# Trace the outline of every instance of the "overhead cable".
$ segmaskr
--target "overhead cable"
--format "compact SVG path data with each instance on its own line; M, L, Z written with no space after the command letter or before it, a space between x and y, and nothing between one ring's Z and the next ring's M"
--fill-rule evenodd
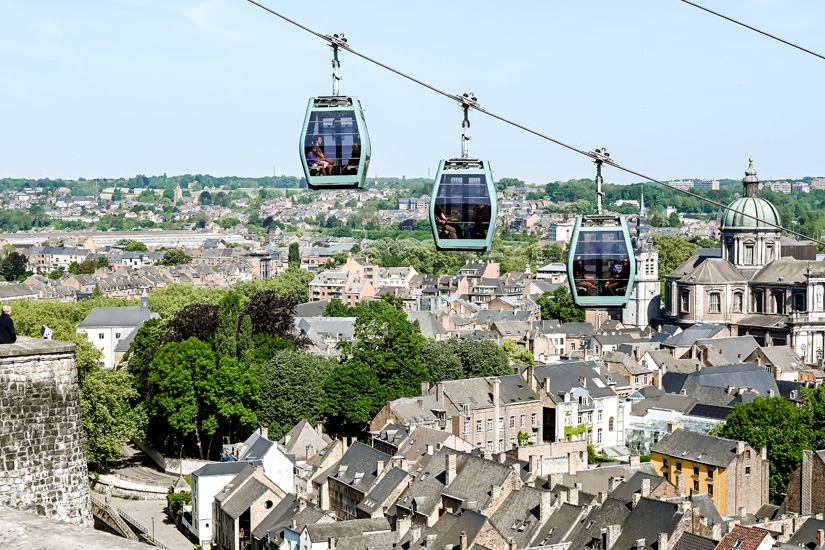
M731 208L711 199L676 187L637 171L627 168L616 163L612 159L603 163L619 170L638 176L647 180L717 206L725 210L733 212L754 220L761 224L775 228L825 246L824 242L795 231L762 219L752 214ZM600 158L596 153L578 148L487 110L476 104L473 109L503 122L580 154L588 157L595 161ZM353 49L349 45L338 43L338 47L374 64L457 102L461 103L463 98L459 95L451 94L424 82L401 71L374 59ZM293 20L254 0L246 0L250 3L330 43L334 41L332 37L317 32Z

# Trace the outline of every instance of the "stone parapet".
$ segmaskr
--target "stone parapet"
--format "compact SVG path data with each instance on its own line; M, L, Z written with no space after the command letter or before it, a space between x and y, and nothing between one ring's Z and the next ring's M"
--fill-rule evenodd
M91 507L74 344L65 342L20 337L15 344L0 345L0 506L9 506L66 522L87 526L92 525Z

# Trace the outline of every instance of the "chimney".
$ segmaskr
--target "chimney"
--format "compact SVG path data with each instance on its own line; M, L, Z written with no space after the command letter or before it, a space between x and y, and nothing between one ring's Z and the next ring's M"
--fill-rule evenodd
M727 393L729 394L733 394L735 390L735 386L731 385L728 385L727 388Z
M306 448L306 460L308 460L314 456L315 455L315 451L313 446L311 445L307 445Z
M535 377L535 370L533 364L527 366L526 373L525 373L529 387L535 392L538 393L538 385L537 381Z
M260 434L264 439L268 439L268 427L266 426L260 426Z
M411 528L412 522L411 516L409 515L402 517L398 517L396 521L396 528L397 536L399 540L403 538Z
M442 405L443 403L443 383L441 382L436 382L436 400L438 404Z
M329 550L334 550L336 547L336 542L337 542L335 537L329 537L328 542L328 546Z
M641 463L639 454L632 454L629 458L629 466L632 468L639 468Z
M586 387L586 377L584 376L580 376L579 378L579 382L581 387Z
M818 546L822 546L825 545L825 529L819 529L817 530L816 541Z
M641 480L641 496L644 497L648 497L650 493L650 480L649 478L645 478Z
M668 550L669 546L668 545L668 534L663 532L658 534L658 546L657 550Z
M509 542L508 550L518 550L517 544L516 544L515 540L511 538Z
M744 518L747 514L747 512L746 507L739 507L738 509L738 513L740 517L740 518Z
M684 424L680 422L675 421L673 422L668 422L667 429L668 429L668 433L673 433L674 431L684 429Z
M149 297L146 289L144 287L143 293L141 299L141 309L144 310L149 310Z
M457 474L456 469L457 456L451 453L447 453L445 457L445 485L448 486L455 480Z
M737 441L736 444L736 454L739 455L743 454L745 450L745 442L743 441Z
M539 520L540 524L544 524L549 518L553 512L552 500L553 502L553 492L548 491L541 492L541 497L539 515L540 515Z
M633 493L632 496L632 509L635 509L642 497L639 493Z
M643 550L645 547L645 542L646 542L644 538L641 538L636 540L633 548L636 550Z
M560 490L556 502L557 505L560 506L569 502L569 490L565 488Z
M459 538L459 550L468 550L468 541L466 531L461 531Z
M580 505L579 498L579 494L582 488L582 482L578 482L574 484L574 487L569 490L568 496L568 500L570 504L575 505Z
M491 499L494 501L499 498L501 491L501 490L500 486L496 485L491 485Z
M319 506L323 511L327 511L331 510L330 503L330 491L328 478L321 486L319 493Z
M611 476L608 480L608 490L611 491L615 490L620 484L624 482L624 478L620 476Z
M614 547L621 533L621 529L620 525L615 524L613 525L608 525L604 531L604 545L605 550L613 550Z
M563 474L559 473L553 473L548 476L548 487L552 490L556 485L563 484L564 480L563 479Z
M428 395L429 389L430 389L430 385L429 381L421 381L421 395L424 396Z
M597 500L599 504L604 504L607 498L609 493L606 491L599 491L597 495Z
M294 531L297 529L297 520L293 518L290 523L290 529Z
M767 460L767 449L766 447L762 447L760 450L760 456L762 460Z
M568 475L573 475L577 474L579 462L575 452L569 452L567 456L568 460Z
M378 460L376 466L376 477L378 478L382 477L385 467L386 462L382 460Z
M298 501L298 511L301 511L305 509L307 505L307 502L305 498L299 498Z
M322 435L323 433L323 423L320 421L319 420L316 424L316 431L318 435Z
M507 457L506 453L504 452L500 452L497 456L497 460L499 464L504 464Z
M545 377L544 380L544 389L546 394L550 396L551 388L551 381L549 377Z
M540 462L540 455L529 455L529 471L536 474L537 476L542 474L539 472Z
M426 452L427 455L432 455L434 452L434 445L432 444L427 444L426 449L427 449Z

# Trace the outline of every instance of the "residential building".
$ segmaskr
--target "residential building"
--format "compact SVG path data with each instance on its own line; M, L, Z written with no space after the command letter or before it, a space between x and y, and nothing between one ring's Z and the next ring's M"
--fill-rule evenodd
M769 469L766 449L756 450L746 443L683 430L674 425L674 429L659 441L651 451L651 462L656 472L672 483L685 495L708 494L720 514L729 516L738 515L743 508L746 513L755 513L764 503L769 501Z
M753 526L735 525L730 533L724 536L716 547L716 550L770 550L777 541L769 530Z
M192 523L193 533L201 546L209 547L213 539L213 502L215 497L232 479L246 468L250 464L245 462L223 462L219 463L210 463L191 473L192 485Z
M159 318L158 314L149 311L148 295L144 292L141 307L96 307L76 326L76 330L86 334L89 341L102 352L101 362L104 369L113 369L123 356L116 351L119 342L131 336L139 330L147 320Z
M785 507L788 513L794 513L806 516L825 513L825 450L814 451L808 450L803 450L801 466L794 471L788 484L785 502Z
M720 186L719 180L701 180L695 184L695 189L708 190L719 190Z

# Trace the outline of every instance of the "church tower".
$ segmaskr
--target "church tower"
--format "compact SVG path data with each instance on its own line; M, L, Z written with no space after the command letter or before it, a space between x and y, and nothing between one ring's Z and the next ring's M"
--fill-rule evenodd
M725 210L721 224L722 257L730 262L748 279L772 261L781 257L781 232L776 226L781 225L781 219L775 207L768 201L758 196L759 180L751 157L749 167L743 180L743 197L734 200Z
M645 206L642 186L639 214L637 220L634 254L636 259L636 276L628 303L623 310L622 323L625 327L646 328L652 320L660 317L661 301L661 285L659 280L658 269L659 254L653 244Z

